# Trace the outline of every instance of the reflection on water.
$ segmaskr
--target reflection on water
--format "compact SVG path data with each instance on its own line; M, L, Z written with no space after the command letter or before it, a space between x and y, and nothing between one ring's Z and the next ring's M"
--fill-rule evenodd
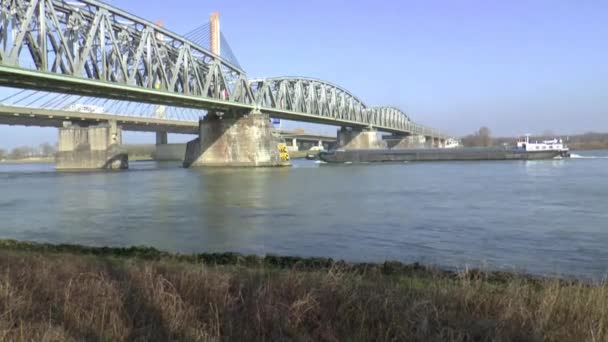
M391 259L409 262L418 261L456 267L487 265L494 268L513 268L542 273L562 273L592 277L605 276L608 266L608 233L606 203L608 185L605 180L607 158L580 158L571 160L496 162L415 163L378 165L323 165L297 160L293 168L230 169L181 169L177 163L132 162L132 169L125 172L57 173L48 165L0 165L0 235L4 238L117 246L147 245L178 252L233 251L246 253L325 256L356 261L380 261ZM585 156L608 157L604 152L591 152Z

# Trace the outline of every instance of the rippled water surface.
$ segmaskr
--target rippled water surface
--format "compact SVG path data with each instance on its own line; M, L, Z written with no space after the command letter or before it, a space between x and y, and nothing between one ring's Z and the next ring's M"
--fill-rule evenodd
M608 273L608 152L592 151L569 160L521 162L456 162L329 166L296 160L294 167L278 169L181 169L178 164L132 163L132 169L125 172L56 173L51 165L0 165L0 238L115 246L150 245L166 250L185 252L234 251L243 253L323 256L356 261L383 261L387 259L409 262L417 261L449 267L476 266L522 270L535 273L562 274L601 278Z

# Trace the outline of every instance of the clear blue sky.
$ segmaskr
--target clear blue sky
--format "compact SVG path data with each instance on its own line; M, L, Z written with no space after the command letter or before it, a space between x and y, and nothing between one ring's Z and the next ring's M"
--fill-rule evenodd
M563 134L590 131L608 131L608 1L494 1L490 0L366 1L316 0L301 1L183 0L162 1L136 0L111 0L111 4L150 20L163 20L167 28L179 33L184 33L208 21L209 12L221 11L221 27L238 59L250 77L300 75L325 79L344 86L371 105L395 105L407 111L414 120L461 136L487 124L495 135L515 135L550 130ZM0 129L0 147L56 140L55 129L9 128L3 125ZM153 136L128 134L126 142L153 141Z

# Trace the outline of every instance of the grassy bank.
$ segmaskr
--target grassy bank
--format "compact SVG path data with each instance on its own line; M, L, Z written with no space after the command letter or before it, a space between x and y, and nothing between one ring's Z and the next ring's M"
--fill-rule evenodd
M534 278L512 274L469 272L455 273L396 263L354 265L325 259L242 256L235 254L174 255L147 248L118 249L44 245L4 241L0 245L0 339L8 341L94 340L111 341L152 340L238 340L327 341L402 340L406 341L457 340L604 341L608 336L608 288L569 281Z

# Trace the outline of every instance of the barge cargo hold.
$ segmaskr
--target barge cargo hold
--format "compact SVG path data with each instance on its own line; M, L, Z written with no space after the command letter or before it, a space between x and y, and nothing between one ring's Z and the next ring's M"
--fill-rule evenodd
M497 160L535 160L552 159L562 156L562 152L556 150L534 151L528 151L520 149L490 148L456 148L452 149L413 149L391 150L339 150L327 152L321 152L318 157L323 161L329 163L362 163L385 162L403 162L426 161L474 161Z

